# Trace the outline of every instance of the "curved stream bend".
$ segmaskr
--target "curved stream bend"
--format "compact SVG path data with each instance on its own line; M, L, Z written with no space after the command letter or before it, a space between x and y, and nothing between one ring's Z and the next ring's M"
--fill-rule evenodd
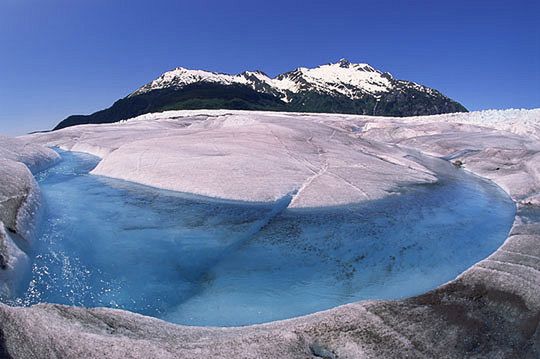
M511 200L494 184L457 169L443 161L432 161L441 180L435 185L416 186L396 196L352 206L298 210L287 209L288 197L274 204L254 204L214 200L155 189L128 182L87 175L99 160L95 157L75 152L61 152L62 162L36 176L44 197L44 211L35 251L32 277L15 302L24 305L47 302L86 306L101 306L121 308L182 324L227 326L259 323L302 315L363 299L393 299L422 293L452 279L476 262L486 257L503 243L513 222L515 207Z

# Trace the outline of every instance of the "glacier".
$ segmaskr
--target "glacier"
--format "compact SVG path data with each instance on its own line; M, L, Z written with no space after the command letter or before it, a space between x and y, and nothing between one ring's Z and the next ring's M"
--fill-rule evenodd
M540 109L478 112L406 118L237 111L177 111L146 115L120 123L105 125L83 125L52 132L25 136L15 142L48 151L39 144L98 155L101 159L93 174L227 201L269 204L291 193L293 197L285 212L307 212L314 208L347 207L375 201L386 201L404 196L403 189L440 185L444 177L425 163L435 157L452 162L457 172L471 172L492 181L508 194L516 207L516 214L507 238L495 252L435 289L406 299L388 300L364 300L292 319L236 328L191 327L173 324L122 310L105 308L86 308L45 303L26 307L0 305L0 348L14 357L80 356L93 357L300 357L465 357L536 357L540 352L538 322L540 317L539 210ZM10 166L23 166L25 162L6 151ZM17 206L1 213L12 219ZM180 307L174 313L179 317L191 312ZM19 177L33 183L29 170ZM17 193L26 193L27 187L12 189ZM215 292L228 284L216 282ZM11 183L10 177L2 176L4 183ZM31 153L28 158L37 158L39 154Z

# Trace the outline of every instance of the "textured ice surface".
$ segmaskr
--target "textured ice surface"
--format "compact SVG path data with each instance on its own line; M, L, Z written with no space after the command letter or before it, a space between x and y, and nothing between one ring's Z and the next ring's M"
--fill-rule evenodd
M516 203L518 209L511 232L502 246L487 258L475 264L450 282L417 297L394 301L362 301L290 320L239 328L216 328L179 326L129 312L105 308L90 309L42 303L31 307L12 307L0 304L0 352L15 358L43 357L128 358L174 358L191 357L218 358L308 358L320 356L342 358L462 358L466 357L497 358L540 358L540 333L538 326L540 307L540 245L540 228L538 224L540 199L539 152L540 109L527 111L523 110L491 111L410 118L388 118L343 115L285 114L219 110L178 111L145 115L122 124L77 127L26 137L37 143L75 148L102 156L104 162L112 151L142 139L155 140L137 148L142 152L154 147L149 157L163 154L171 160L175 147L166 137L183 132L186 136L206 129L196 126L197 120L209 128L218 128L220 122L239 127L271 120L287 128L303 119L305 134L322 123L349 137L348 143L357 142L358 135L366 139L371 153L393 159L380 143L406 147L463 162L464 169L489 178L504 188ZM126 175L132 177L139 170L152 181L160 178L151 174L171 165L170 161L155 163L155 167L126 166ZM384 176L389 167L370 168L370 174L379 173L383 189L395 176ZM347 183L329 181L319 189L327 193ZM238 168L247 169L246 163L261 159L261 152L251 152L245 163L238 163ZM374 188L357 176L355 184L370 193ZM124 151L126 162L142 156ZM183 174L169 170L165 175L174 178ZM224 132L217 143L231 142ZM199 157L212 156L212 152L198 152ZM253 172L243 171L245 179L253 177ZM321 131L314 131L314 135L320 138ZM248 136L247 128L241 136ZM277 150L269 146L267 151Z
M466 167L492 179L500 179L516 166L526 166L526 171L512 174L497 182L507 190L520 191L519 199L540 203L540 197L527 198L540 192L534 181L539 175L538 141L530 141L540 135L540 109L527 111L523 110L489 111L431 116L399 118L330 114L310 114L217 110L171 111L143 115L121 123L102 125L81 125L52 132L29 135L25 139L36 143L90 153L103 158L93 173L166 189L214 197L248 201L273 201L295 190L301 191L290 207L307 207L341 205L384 197L397 186L436 181L434 174L408 158L410 147L438 156L447 156L462 150L475 150L481 152L467 163ZM504 170L496 173L485 167L493 157ZM522 185L511 185L517 181Z
M64 149L89 153L103 157L93 174L131 181L160 188L211 197L254 202L272 202L292 192L299 191L291 207L307 207L341 205L384 197L398 185L436 182L434 174L408 157L408 150L351 137L349 133L318 122L319 117L300 117L293 114L257 113L243 113L222 115L218 112L197 116L188 112L186 117L174 117L161 120L135 121L106 125L83 125L43 134L36 134L26 138L43 144L58 146Z
M35 144L29 144L17 139L0 136L0 297L10 297L22 281L24 286L24 276L29 270L29 260L25 252L31 244L33 231L34 217L39 204L39 193L37 186L30 170L37 171L50 165L58 158L58 154L52 150Z
M513 219L514 205L494 184L457 170L443 161L435 160L424 164L442 176L437 184L421 185L397 195L356 205L315 209L286 209L290 197L268 204L218 201L150 188L131 183L86 174L96 165L98 158L88 155L64 151L62 162L37 176L44 198L44 217L39 240L36 246L32 280L28 290L16 300L22 304L45 302L90 306L118 307L184 324L229 326L264 322L306 314L365 298L398 298L421 293L450 280L474 263L492 253L505 239Z

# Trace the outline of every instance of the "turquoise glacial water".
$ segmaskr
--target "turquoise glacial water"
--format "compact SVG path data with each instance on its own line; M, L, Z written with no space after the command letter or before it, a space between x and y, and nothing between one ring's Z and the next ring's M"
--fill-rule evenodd
M514 204L501 190L490 182L469 174L441 160L433 160L432 165L442 174L440 183L412 187L381 200L343 207L308 209L286 209L290 197L267 205L216 200L156 189L128 182L88 175L99 159L83 153L59 151L63 159L53 167L35 175L43 193L43 209L31 255L33 265L28 284L11 303L22 305L47 302L90 307L102 306L129 310L180 324L214 326L234 326L265 322L303 315L362 299L395 299L419 294L451 280L473 264L496 250L506 238L515 214Z

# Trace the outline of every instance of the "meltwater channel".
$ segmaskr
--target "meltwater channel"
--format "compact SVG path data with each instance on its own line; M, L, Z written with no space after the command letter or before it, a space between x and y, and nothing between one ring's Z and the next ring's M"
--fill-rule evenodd
M34 264L26 286L12 302L21 305L48 302L90 307L100 306L124 309L185 325L224 326L248 325L299 316L362 299L395 299L419 294L451 280L473 264L495 251L504 241L513 222L516 207L503 191L492 183L467 173L441 160L437 162L440 181L436 184L415 186L381 200L343 207L287 210L287 198L272 204L257 204L216 200L156 189L128 182L90 175L89 171L98 163L99 158L81 153L59 151L63 159L53 167L36 175L43 197L43 209L31 255Z

